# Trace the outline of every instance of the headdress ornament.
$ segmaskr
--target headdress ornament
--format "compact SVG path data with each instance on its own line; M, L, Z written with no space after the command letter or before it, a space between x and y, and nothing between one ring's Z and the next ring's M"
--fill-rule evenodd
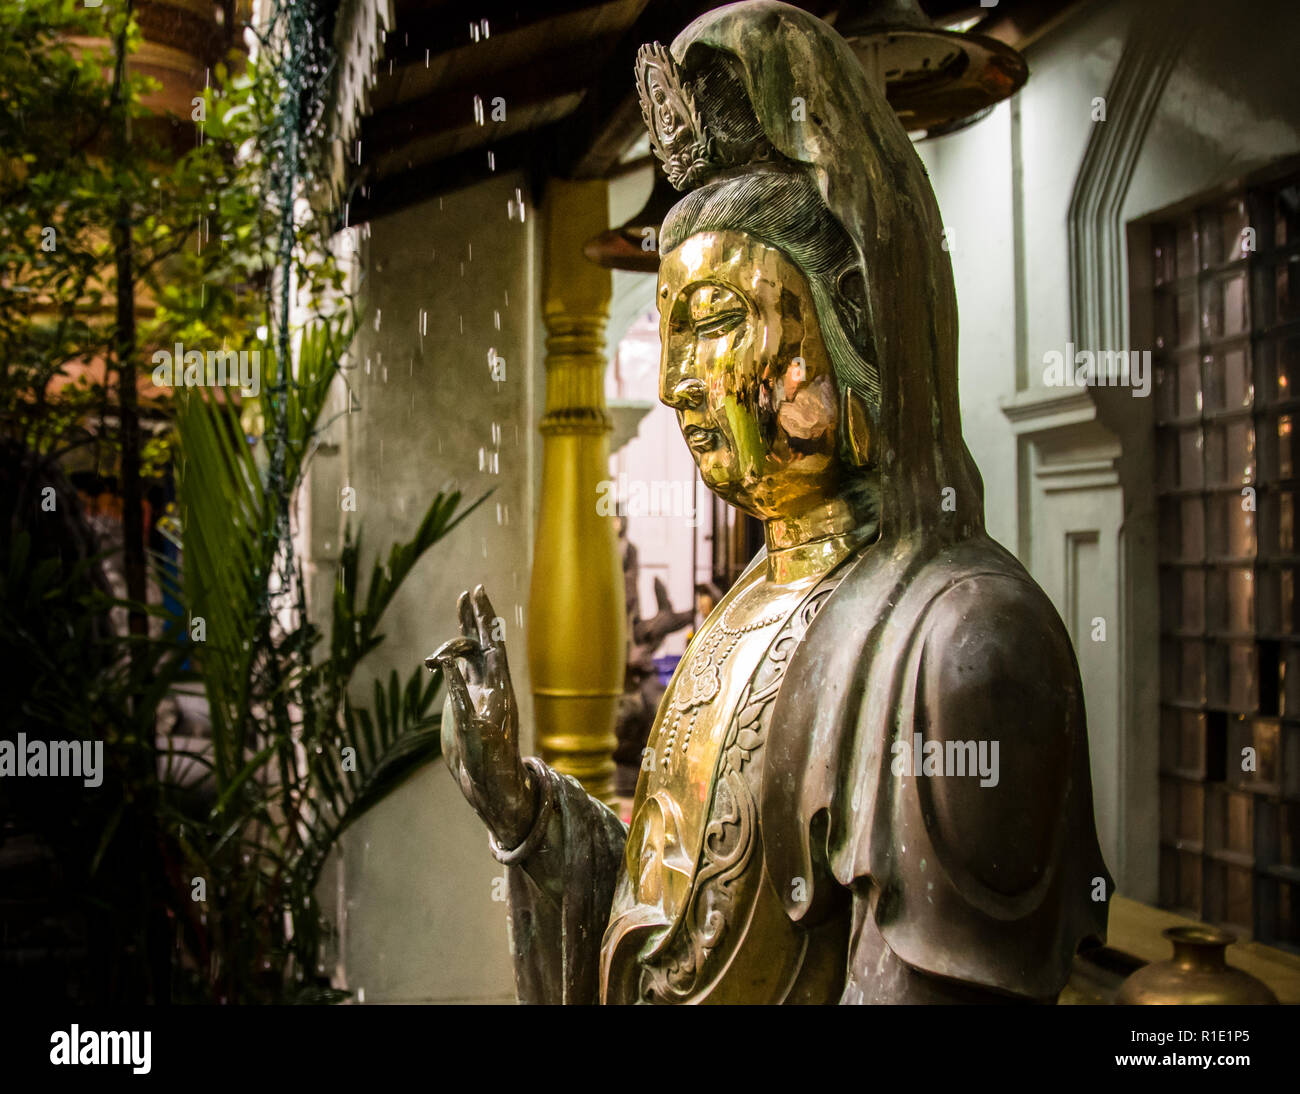
M691 79L666 48L658 42L642 46L637 55L637 87L643 120L649 132L652 147L673 187L683 191L699 186L723 171L772 158L773 152L734 65L726 59Z

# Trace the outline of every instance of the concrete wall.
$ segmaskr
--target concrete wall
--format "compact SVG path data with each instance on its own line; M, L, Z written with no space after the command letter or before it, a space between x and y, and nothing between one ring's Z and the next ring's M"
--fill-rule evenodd
M361 233L361 293L366 316L354 347L351 412L340 388L341 416L312 475L310 527L315 602L328 595L337 553L341 487L353 486L369 555L412 533L437 490L455 486L470 500L492 489L492 497L421 562L384 620L385 643L367 660L360 681L396 668L403 677L441 642L457 633L455 602L459 591L482 581L507 626L507 640L527 750L532 719L524 631L534 520L534 465L537 460L535 214L522 177L505 176L377 220ZM488 853L487 835L439 761L365 816L347 835L330 877L341 934L339 976L362 1002L513 1000L513 987L501 886L492 885L503 872ZM505 382L491 380L489 350L505 360ZM525 219L507 209L518 187L525 197Z

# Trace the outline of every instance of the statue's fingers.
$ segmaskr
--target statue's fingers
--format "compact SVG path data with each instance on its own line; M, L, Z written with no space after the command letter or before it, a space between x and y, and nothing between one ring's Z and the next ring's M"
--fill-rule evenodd
M483 659L485 667L485 683L494 688L508 688L512 687L505 643L502 641L491 645L486 648L483 655Z
M460 594L457 604L457 608L462 635L467 638L478 639L478 632L472 604L470 591L466 590Z
M469 682L481 687L483 675L483 651L475 639L461 637L447 641L424 661L428 668L443 667L460 659L464 661L466 666L466 676Z
M431 669L444 667L447 661L453 661L457 658L468 658L477 655L481 652L476 640L462 637L458 637L443 643L435 652L425 659L425 666Z
M475 589L472 596L473 610L479 642L485 651L490 649L497 644L493 636L496 614L483 586L479 584Z
M480 644L478 630L471 599L471 593L467 590L460 595L457 606L460 625L463 637L474 644L476 657L464 652L458 655L466 658L468 665L467 677L469 682L477 686L482 684L481 659L478 648Z
M454 656L440 657L438 653L433 656L438 659L442 667L455 718L457 737L463 739L465 733L476 718L475 707L467 685ZM452 640L443 647L449 646L460 640Z

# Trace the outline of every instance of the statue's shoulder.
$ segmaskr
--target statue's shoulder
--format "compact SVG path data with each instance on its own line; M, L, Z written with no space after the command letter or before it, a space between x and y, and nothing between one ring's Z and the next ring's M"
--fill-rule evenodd
M992 889L1010 894L1034 887L1048 869L1063 828L1068 825L1067 798L1086 731L1079 673L1066 630L1048 597L1017 564L992 567L959 577L935 596L924 615L916 673L913 726L924 747L932 741L942 752L943 778L924 780L933 837L942 855ZM976 760L976 771L953 771L953 764Z
M1008 563L957 573L936 592L925 608L919 637L924 643L922 659L929 672L940 672L947 686L960 692L1013 687L1026 688L1035 695L1064 689L1078 693L1077 665L1066 629L1048 596L1013 559Z

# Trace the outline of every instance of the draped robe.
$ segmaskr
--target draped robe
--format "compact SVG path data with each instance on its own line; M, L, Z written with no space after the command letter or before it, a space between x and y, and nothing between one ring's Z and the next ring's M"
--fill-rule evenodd
M1078 942L1104 936L1110 882L1096 840L1080 682L1068 636L1050 603L1015 559L982 535L923 560L881 556L871 544L842 564L845 572L814 614L786 667L774 700L766 741L759 816L764 864L792 922L812 932L835 906L852 901L852 934L835 958L844 968L843 1002L886 1002L918 994L898 988L895 968L1011 998L1050 1001L1063 987ZM527 862L509 868L510 913L519 997L526 1002L594 1003L600 1000L601 949L617 888L627 884L623 824L573 780L548 771L554 803L543 848ZM895 762L895 741L911 749L915 733L925 742L998 741L998 782L991 787L970 776L935 778Z

